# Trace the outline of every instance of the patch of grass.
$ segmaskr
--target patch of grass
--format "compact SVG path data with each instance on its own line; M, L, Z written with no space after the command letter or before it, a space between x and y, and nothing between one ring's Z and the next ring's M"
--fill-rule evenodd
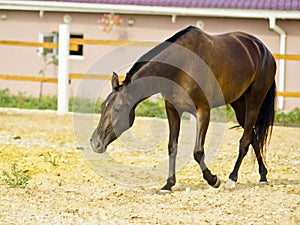
M48 109L57 110L57 96L42 96L41 99L32 96L28 96L24 93L19 93L15 95L11 94L8 89L3 89L5 90L0 90L0 107L10 107L30 109ZM155 101L147 99L138 105L135 112L137 116L151 117L166 118L165 105L163 99L158 97ZM101 113L101 104L104 100L99 99L95 101L95 100L84 98L70 98L69 105L69 109L74 112L89 113ZM275 124L285 126L300 126L300 108L296 108L288 113L280 112L276 112L275 119ZM229 105L213 109L211 115L211 121L222 122L231 121L236 122L234 110ZM184 113L183 119L189 119L188 115Z
M53 166L57 166L58 164L58 162L60 158L60 156L54 156L49 152L48 151L46 156L44 156L44 162L47 162L53 165Z
M14 108L35 109L51 109L56 110L57 106L57 97L53 96L42 96L41 99L25 95L24 93L18 92L20 93L14 95L10 93L9 89L3 89L5 90L0 90L0 107Z
M275 123L276 125L287 126L295 126L300 127L300 108L295 108L295 109L287 113L281 112L277 112L275 116Z
M13 139L16 140L21 140L21 136L14 136Z
M153 117L166 118L165 105L164 100L160 98L158 98L154 101L150 99L148 99L144 100L143 102L138 105L135 111L135 115L137 116L146 117Z
M2 181L10 187L13 188L25 188L28 183L28 182L30 179L30 175L25 173L22 171L18 169L18 165L16 163L12 163L14 164L11 164L11 170L12 171L8 172L4 170L2 172Z
M57 110L57 96L42 96L40 99L36 97L26 95L25 93L20 92L17 94L11 94L8 88L0 91L0 107L12 108L35 109L40 109ZM97 112L95 113L100 113L100 106L102 101L97 99L96 104L93 100L85 98L70 98L69 103L69 109L75 112L92 113Z
M217 108L213 108L211 112L211 121L216 122L224 122L231 121L236 122L236 120L235 113L233 109L230 105L226 105L226 106L219 107Z
M101 113L101 105L103 101L104 100L98 99L97 98L96 103L94 100L85 98L80 98L76 97L78 98L71 98L69 102L69 109L73 111L73 112L86 113Z

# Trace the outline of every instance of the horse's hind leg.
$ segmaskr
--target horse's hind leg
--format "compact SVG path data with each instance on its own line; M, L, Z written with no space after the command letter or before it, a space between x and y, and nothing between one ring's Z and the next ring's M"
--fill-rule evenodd
M268 184L268 182L266 176L268 172L268 171L264 163L263 158L261 154L258 141L255 134L253 132L252 135L252 140L251 144L255 152L257 160L259 166L260 182L262 184Z
M194 158L197 162L199 165L201 169L203 174L203 178L212 186L216 188L220 187L220 182L219 178L215 175L212 174L205 164L204 159L205 158L204 151L204 146L205 138L209 123L210 117L210 109L200 109L202 110L198 110L196 115L197 121L197 127L196 136L197 134L194 152Z
M267 169L264 164L263 159L260 152L259 144L256 138L256 136L253 132L255 131L252 129L251 138L251 144L255 152L257 160L259 166L260 180L261 183L267 183L266 174L267 176ZM244 128L245 118L245 100L243 95L241 98L231 104L231 105L235 112L238 123L240 124L242 128ZM226 186L229 187L229 188L234 186L234 184L230 179Z
M227 188L234 188L236 182L238 178L238 171L242 162L243 159L247 153L249 148L249 145L252 144L255 148L255 153L259 151L257 147L253 141L253 129L255 125L259 112L261 106L263 102L265 96L264 96L262 91L258 91L253 87L252 87L250 92L244 95L244 100L245 108L244 106L245 111L244 122L243 126L244 130L242 137L240 140L239 151L238 159L237 160L233 170L229 177L229 179L225 186ZM259 163L263 163L262 162L259 158ZM262 93L259 96L258 93ZM257 154L258 157L261 154Z
M170 103L166 101L165 103L167 115L169 126L169 142L168 146L169 160L169 173L166 185L161 189L161 192L166 192L171 191L172 186L174 186L176 182L175 171L176 157L177 153L178 139L180 127L180 116L176 110Z
M240 139L239 150L239 155L233 170L229 177L229 179L225 185L225 189L226 188L230 189L235 188L235 184L238 178L238 171L243 159L247 153L250 144L250 140L251 130L249 135L249 127L246 132L245 127L245 121L246 105L245 96L242 96L241 98L231 104L235 112L238 123L243 127L244 131L242 138Z

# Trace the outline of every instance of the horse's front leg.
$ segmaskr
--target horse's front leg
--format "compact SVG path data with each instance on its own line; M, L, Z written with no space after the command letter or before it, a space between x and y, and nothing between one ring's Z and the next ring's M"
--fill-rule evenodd
M166 109L169 126L169 141L168 145L169 161L169 172L167 182L165 186L164 185L160 192L167 192L171 191L172 186L174 186L176 182L175 172L176 168L175 169L176 161L177 149L178 143L178 139L180 127L180 116L176 110L171 104L166 101L165 106L166 104Z
M220 187L220 180L217 176L212 174L210 170L207 167L204 161L205 157L204 150L204 145L206 133L209 125L210 115L210 109L200 109L202 110L198 110L197 115L196 113L197 121L196 140L194 152L194 158L199 165L201 170L203 174L203 178L208 182L208 184L216 188Z

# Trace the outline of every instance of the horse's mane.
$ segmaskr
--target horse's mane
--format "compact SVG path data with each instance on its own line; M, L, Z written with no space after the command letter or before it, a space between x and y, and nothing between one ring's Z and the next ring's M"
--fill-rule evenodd
M181 37L191 30L196 29L198 29L192 26L190 26L178 32L171 37L166 40L150 50L138 59L137 61L132 67L127 74L125 79L123 82L124 85L130 84L132 76L138 71L153 58L169 46L170 46L170 43L174 43L175 42Z

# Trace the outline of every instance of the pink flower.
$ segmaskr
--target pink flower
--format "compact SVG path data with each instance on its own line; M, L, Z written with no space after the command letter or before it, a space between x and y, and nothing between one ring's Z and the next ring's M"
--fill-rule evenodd
M124 22L124 20L119 17L121 16L117 15L107 14L103 14L101 18L97 20L97 23L102 26L99 26L99 28L104 32L109 32L116 26L122 25Z

